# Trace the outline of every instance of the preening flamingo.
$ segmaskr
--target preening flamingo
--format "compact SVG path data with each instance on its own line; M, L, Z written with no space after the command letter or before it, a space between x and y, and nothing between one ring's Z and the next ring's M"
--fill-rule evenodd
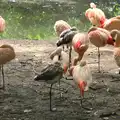
M70 47L71 45L74 49L76 53L77 51L78 55L78 56L74 58L73 63L73 65L76 65L78 61L80 61L82 58L84 54L88 48L89 44L89 40L88 35L87 33L79 33L78 31L70 30L66 30L66 32L62 35L60 36L62 36L60 40L57 42L57 46L59 46L65 44L70 44Z

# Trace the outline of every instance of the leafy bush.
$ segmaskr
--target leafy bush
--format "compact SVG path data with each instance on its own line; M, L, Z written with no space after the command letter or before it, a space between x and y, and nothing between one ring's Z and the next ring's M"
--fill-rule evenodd
M53 28L55 21L59 19L62 19L68 22L71 26L75 26L82 31L86 31L90 24L88 23L87 25L86 23L81 21L80 18L81 17L74 17L75 15L73 10L72 9L73 14L72 15L69 8L67 12L67 8L65 6L61 7L57 7L59 6L56 4L52 7L45 8L43 7L44 5L35 4L19 3L6 3L0 2L0 11L1 15L6 21L6 28L5 32L0 35L0 38L5 39L26 39L33 40L50 39L56 36L56 34ZM63 14L63 10L65 11L66 8L66 12L64 13Z

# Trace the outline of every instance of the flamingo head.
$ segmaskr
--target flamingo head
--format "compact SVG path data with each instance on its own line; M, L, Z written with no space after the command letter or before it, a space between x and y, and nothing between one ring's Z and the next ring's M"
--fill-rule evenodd
M92 8L87 9L85 13L86 18L90 21L93 26L103 27L104 25L104 21L105 23L106 19L104 12L100 9L95 7L97 6L93 3L90 3L90 7Z
M71 27L67 22L62 20L59 20L55 22L54 29L58 36L65 30L72 28Z
M114 41L114 46L117 46L115 47L120 46L120 31L116 29L115 29L111 31L110 34L112 38L113 43Z

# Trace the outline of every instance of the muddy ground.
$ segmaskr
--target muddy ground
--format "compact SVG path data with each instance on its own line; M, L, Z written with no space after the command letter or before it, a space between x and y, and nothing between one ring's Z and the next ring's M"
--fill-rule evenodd
M40 41L12 40L0 40L0 44L6 43L11 45L15 48L16 54L16 59L15 59L4 66L6 86L6 90L4 91L0 90L0 120L120 120L120 82L119 75L115 73L117 70L117 66L114 61L113 56L113 47L107 46L101 49L101 73L98 73L97 68L97 49L92 44L86 53L83 59L87 59L91 68L93 76L93 80L94 82L89 91L85 93L85 97L84 106L89 107L93 107L93 110L86 110L80 107L80 96L79 91L71 79L65 82L72 84L72 86L62 82L66 80L61 80L61 90L69 87L68 92L63 93L61 100L60 95L58 90L53 89L52 99L53 107L57 107L57 111L53 112L49 111L49 85L45 83L41 82L34 81L33 79L35 75L33 71L33 66L38 73L42 67L50 61L49 56L50 52L55 49L55 42ZM53 87L58 89L58 83ZM92 97L94 94L94 98Z

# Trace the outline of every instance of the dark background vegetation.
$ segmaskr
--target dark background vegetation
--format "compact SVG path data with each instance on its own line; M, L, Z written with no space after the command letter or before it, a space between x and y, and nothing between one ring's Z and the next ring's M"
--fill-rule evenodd
M85 10L89 8L89 3L92 2L96 3L98 8L101 8L105 13L108 18L115 16L119 14L119 6L120 0L72 0L63 0L59 1L53 0L15 0L15 2L9 2L12 0L1 0L0 3L0 15L6 20L7 28L6 26L6 31L2 34L1 34L0 38L9 39L26 39L33 40L31 39L37 40L46 39L50 39L54 37L56 37L53 27L56 20L62 19L68 22L70 25L75 26L81 31L87 31L90 25L89 21L86 19L84 14Z

